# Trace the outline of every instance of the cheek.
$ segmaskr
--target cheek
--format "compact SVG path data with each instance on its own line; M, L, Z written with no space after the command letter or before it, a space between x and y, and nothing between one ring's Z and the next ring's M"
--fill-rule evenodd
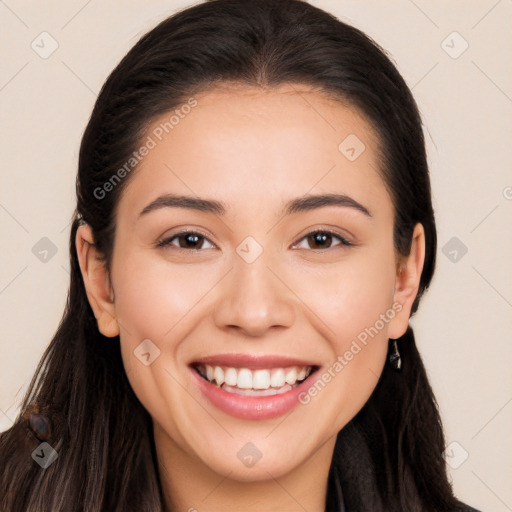
M112 277L115 294L116 314L121 326L120 342L124 368L132 389L140 401L153 417L164 422L172 418L172 429L175 429L175 420L182 415L182 411L174 409L172 404L187 403L189 396L181 386L177 385L175 379L180 370L177 356L180 343L193 329L197 322L197 312L201 310L201 300L218 280L214 272L200 269L201 265L174 265L162 258L154 258L141 251L125 252L119 251L124 257L114 261ZM149 353L149 358L144 359L144 353Z
M181 340L186 339L187 335L194 327L195 315L201 308L201 300L215 284L219 280L213 271L201 270L201 265L174 265L162 258L152 258L140 251L130 253L119 251L125 256L114 262L112 276L115 293L116 314L120 327L121 351L125 370L137 395L151 399L155 396L155 387L169 381L169 374L164 371L174 372ZM150 364L145 366L144 357ZM149 356L142 356L149 352Z
M174 337L174 333L187 325L188 315L218 280L218 275L205 265L183 265L173 264L162 258L151 258L141 252L127 257L120 261L114 276L114 283L116 295L116 313L122 325L126 339L136 342L146 338L168 342Z
M294 289L308 307L315 315L309 318L319 327L323 324L321 330L337 353L343 353L352 340L378 322L377 327L383 332L381 336L386 337L387 329L382 327L381 316L391 309L393 297L393 289L395 281L394 260L384 252L360 251L351 255L344 260L323 266L321 272L315 269L295 271L290 276L295 282Z
M384 364L388 346L387 328L389 320L395 315L392 307L394 279L394 259L381 252L361 252L357 257L347 258L346 263L334 266L320 276L316 275L316 286L309 286L310 292L307 296L307 303L322 321L316 319L316 325L326 324L330 329L323 328L323 332L330 345L332 355L331 363L323 369L312 392L318 394L318 400L314 397L304 397L316 404L312 406L319 408L314 412L322 415L322 408L327 402L333 406L329 414L334 430L342 428L364 405L375 388ZM308 285L314 284L310 276Z

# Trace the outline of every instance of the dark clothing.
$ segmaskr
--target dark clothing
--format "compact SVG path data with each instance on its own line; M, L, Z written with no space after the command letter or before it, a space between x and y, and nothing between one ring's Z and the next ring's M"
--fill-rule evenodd
M362 511L348 511L346 508L342 490L337 473L335 473L334 483L334 487L336 498L336 502L338 503L338 507L335 511L333 510L327 510L324 512L364 512ZM463 504L463 508L460 508L452 512L482 512L468 505ZM367 512L372 512L371 510Z

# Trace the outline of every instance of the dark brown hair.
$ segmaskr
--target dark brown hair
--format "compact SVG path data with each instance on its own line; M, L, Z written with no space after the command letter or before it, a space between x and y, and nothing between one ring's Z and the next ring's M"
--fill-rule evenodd
M120 354L119 340L102 337L86 296L75 247L75 236L81 217L93 230L95 244L110 268L115 230L115 211L129 174L101 198L98 192L129 159L152 120L176 108L198 92L227 81L268 89L285 83L309 85L357 108L370 122L380 139L382 177L394 204L394 244L398 254L409 255L414 225L421 222L425 230L426 253L419 291L413 305L413 314L435 271L436 231L421 119L410 90L384 51L365 34L302 0L214 0L187 8L165 20L139 40L111 73L99 95L81 142L77 180L77 207L73 217L69 243L71 276L67 304L60 325L41 359L14 423L0 438L0 509L4 512L63 512L83 510L89 512L156 512L164 510L150 416L135 395L127 379ZM386 366L371 397L355 417L338 434L329 476L326 511L339 511L341 506L337 490L341 485L346 511L456 511L464 505L454 497L442 455L445 446L440 416L411 328L398 341L404 369L399 373ZM30 456L46 440L58 454L57 460L44 470Z

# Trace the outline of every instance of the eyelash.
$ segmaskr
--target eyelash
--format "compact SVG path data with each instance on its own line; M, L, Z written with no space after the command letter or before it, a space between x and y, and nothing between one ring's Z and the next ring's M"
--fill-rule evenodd
M165 239L157 242L156 247L161 248L172 245L172 241L178 238L189 235L197 235L202 238L203 238L213 245L215 245L207 236L200 232L189 230L185 230ZM334 239L338 239L341 243L339 245L347 247L353 246L355 245L340 235L328 230L320 229L316 229L303 236L295 245L311 236L319 234L326 234L330 236ZM173 246L174 249L185 252L200 252L202 249L189 249ZM330 247L325 249L310 249L308 250L324 252L334 247Z

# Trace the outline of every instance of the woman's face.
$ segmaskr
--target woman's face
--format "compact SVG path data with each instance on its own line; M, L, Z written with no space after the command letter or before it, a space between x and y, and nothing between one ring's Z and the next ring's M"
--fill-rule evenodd
M306 87L286 85L266 92L245 87L218 88L195 96L198 105L180 110L179 122L165 125L172 113L155 120L143 140L150 148L133 174L119 201L111 276L115 316L119 324L122 355L127 375L137 397L153 417L156 444L237 480L258 480L283 475L320 452L331 455L336 435L363 407L376 385L386 359L388 340L404 334L413 297L401 283L393 246L393 205L378 171L377 138L369 125L356 111Z

